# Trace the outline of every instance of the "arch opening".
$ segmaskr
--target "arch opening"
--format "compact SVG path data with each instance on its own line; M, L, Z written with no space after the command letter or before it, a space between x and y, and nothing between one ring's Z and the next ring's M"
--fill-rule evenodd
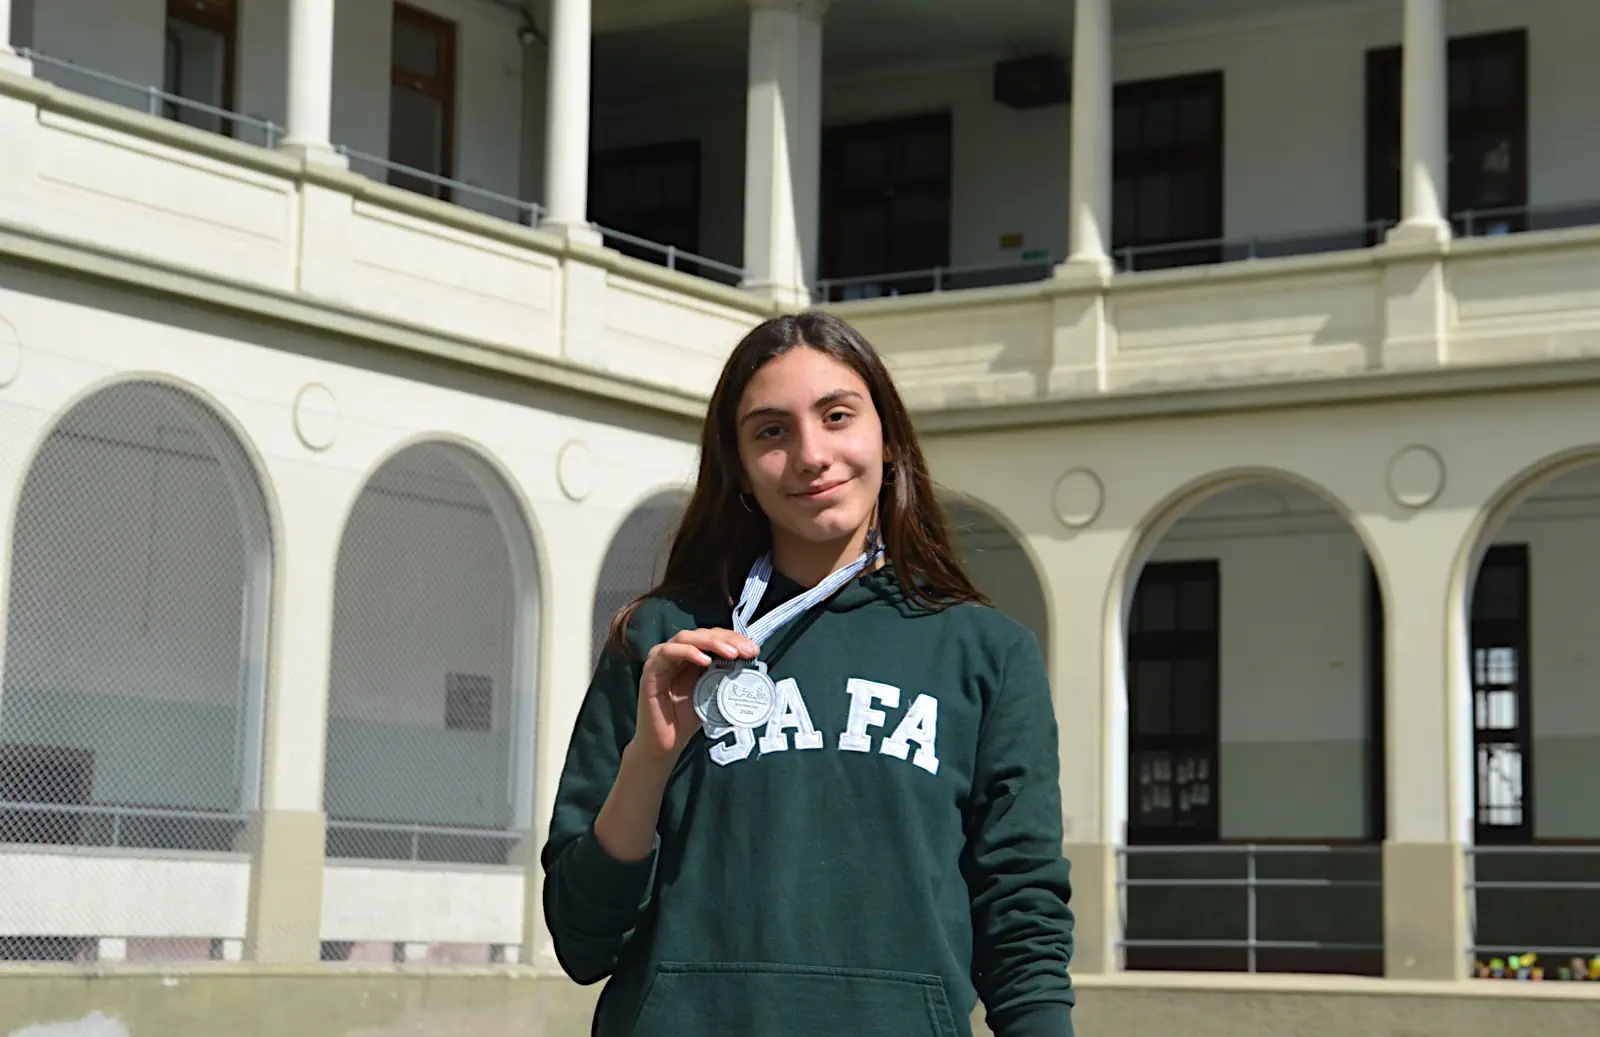
M187 390L151 379L99 388L66 411L41 443L22 485L13 533L0 712L0 842L232 852L259 794L262 704L273 563L272 527L264 488L243 445L215 409Z
M1587 787L1593 760L1600 751L1600 699L1592 691L1600 676L1600 659L1589 648L1600 611L1600 462L1592 455L1559 459L1514 482L1487 514L1478 538L1465 549L1458 582L1462 595L1453 605L1463 636L1455 644L1462 680L1468 753L1460 769L1469 803L1476 886L1472 891L1473 944L1481 971L1508 954L1539 953L1548 976L1579 967L1570 961L1576 949L1593 958L1594 933L1600 928L1600 890L1562 887L1560 883L1600 883L1600 820ZM1522 883L1524 888L1495 888L1497 882Z
M978 502L947 491L939 495L954 548L971 580L998 608L1034 633L1042 652L1049 654L1051 642L1049 634L1050 614L1047 598L1033 559L1015 535Z
M1385 807L1383 735L1385 622L1381 589L1364 542L1334 498L1289 478L1249 475L1203 487L1150 524L1151 533L1134 554L1116 602L1114 680L1126 709L1118 722L1117 801L1125 841L1124 954L1127 969L1383 974L1382 902L1380 880Z
M335 578L324 793L329 857L503 865L531 824L538 586L536 552L527 519L501 477L480 457L458 444L429 441L405 447L375 470L353 505L341 540Z
M628 514L613 535L601 566L592 608L591 666L597 664L613 618L619 609L657 584L663 576L674 534L688 504L687 494L674 490L656 494L643 501Z

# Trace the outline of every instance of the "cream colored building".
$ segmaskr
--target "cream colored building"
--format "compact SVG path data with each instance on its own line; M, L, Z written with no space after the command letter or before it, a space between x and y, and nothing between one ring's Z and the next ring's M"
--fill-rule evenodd
M292 1012L296 1033L344 1033L422 1012L459 1013L460 1033L585 1033L585 992L561 978L538 912L540 844L569 732L608 611L647 585L693 469L698 421L724 355L762 317L816 302L854 321L891 359L981 584L1041 637L1055 680L1085 1026L1091 1032L1272 1034L1285 1011L1307 1032L1592 1032L1594 985L1525 986L1468 980L1476 957L1536 948L1549 969L1600 952L1600 895L1600 856L1592 770L1600 735L1592 629L1600 607L1600 226L1598 12L1585 0L1074 0L547 0L0 0L0 889L1 1030L101 1010L168 1033L246 1001Z

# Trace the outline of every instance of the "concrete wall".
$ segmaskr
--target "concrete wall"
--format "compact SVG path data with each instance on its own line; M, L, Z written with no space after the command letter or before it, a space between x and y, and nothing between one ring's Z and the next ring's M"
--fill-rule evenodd
M522 970L452 971L407 968L346 972L232 969L221 973L201 969L150 971L122 970L85 976L40 969L0 974L0 1030L16 1037L212 1037L231 1020L247 1021L253 1037L545 1037L578 1037L589 1032L589 1014L598 988L579 988L563 980L533 977ZM1075 1019L1079 1033L1158 1037L1179 1033L1205 1037L1345 1037L1350 1033L1498 1037L1509 1032L1535 1032L1548 1037L1590 1037L1599 1002L1591 989L1572 985L1484 984L1473 990L1439 985L1287 978L1276 981L1198 976L1081 980ZM973 1018L974 1037L989 1037L980 1006Z

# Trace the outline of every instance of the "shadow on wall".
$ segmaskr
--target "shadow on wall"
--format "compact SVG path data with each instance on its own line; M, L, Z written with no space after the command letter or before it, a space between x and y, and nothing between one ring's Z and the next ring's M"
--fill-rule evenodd
M1048 612L1042 587L1030 557L1016 538L978 505L946 492L941 498L951 536L958 555L978 589L988 596L1000 610L1030 629L1037 639L1042 650L1048 651Z
M636 508L620 525L607 551L597 584L592 616L591 667L597 663L613 617L618 609L655 586L663 574L674 534L688 502L687 495L671 490L650 498Z

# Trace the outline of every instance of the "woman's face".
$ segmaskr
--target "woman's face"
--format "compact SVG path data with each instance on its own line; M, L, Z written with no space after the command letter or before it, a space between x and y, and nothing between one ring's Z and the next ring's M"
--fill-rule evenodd
M795 347L764 365L748 383L738 403L736 418L740 456L749 492L772 523L775 549L782 550L784 543L845 546L845 542L864 538L882 485L885 458L882 427L867 385L849 366L817 348Z

